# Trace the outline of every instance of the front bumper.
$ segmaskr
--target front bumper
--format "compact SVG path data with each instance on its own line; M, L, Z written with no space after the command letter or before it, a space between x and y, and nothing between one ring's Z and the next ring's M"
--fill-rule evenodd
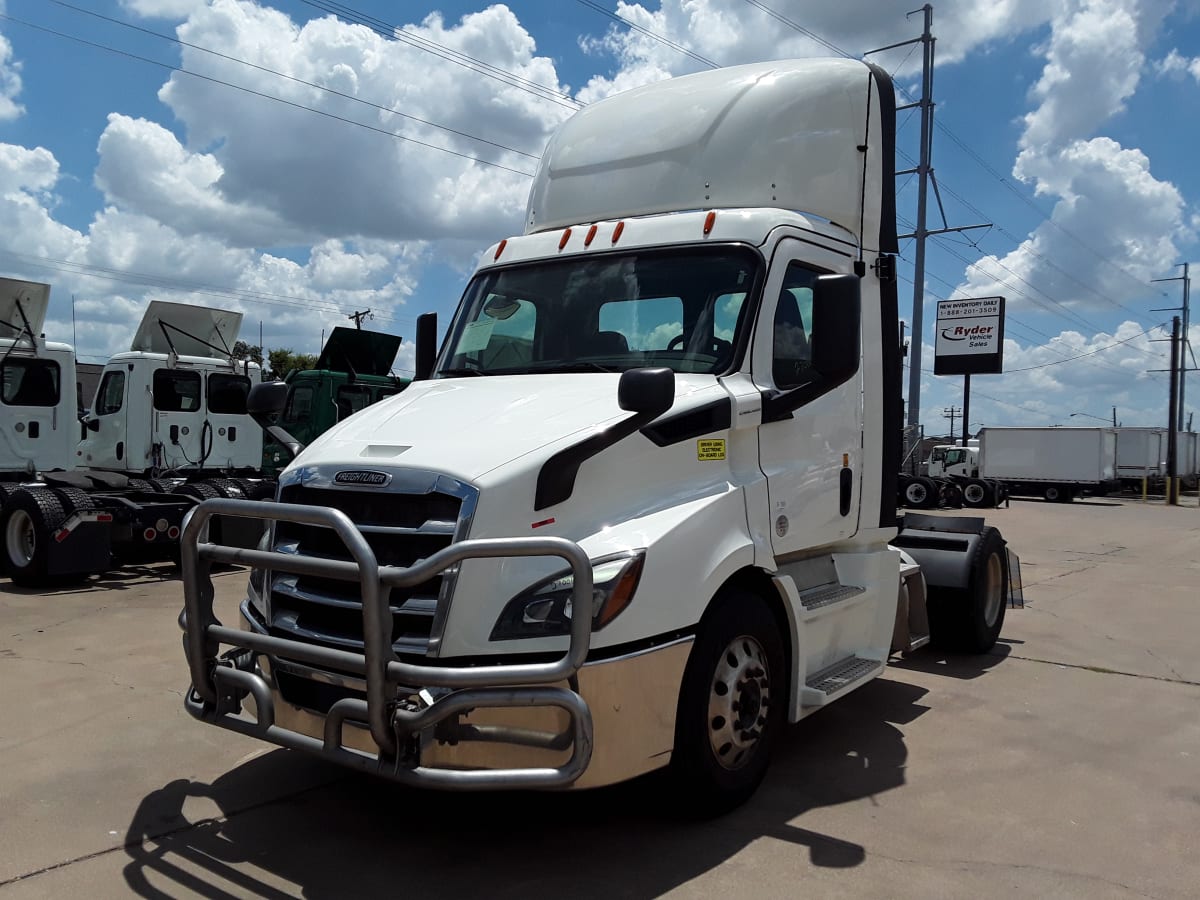
M673 743L675 706L691 639L616 659L584 665L592 636L590 616L575 617L566 654L554 662L463 667L418 665L401 661L392 650L388 588L417 584L467 558L548 555L565 558L574 573L573 608L590 609L593 584L590 559L577 544L556 537L460 541L407 568L379 566L369 545L344 513L322 507L233 500L208 500L196 507L183 533L182 550L185 608L181 617L192 684L184 705L193 716L216 725L409 784L458 790L590 786L621 780L665 764ZM358 654L267 634L244 615L243 630L227 628L214 617L210 565L217 561L357 582L361 588L364 650ZM349 549L354 563L216 545L207 541L207 522L214 515L297 522L331 528ZM279 683L286 671L287 677L340 686L342 695L317 710L286 700ZM592 766L596 711L605 752ZM253 699L253 716L241 709L246 697Z

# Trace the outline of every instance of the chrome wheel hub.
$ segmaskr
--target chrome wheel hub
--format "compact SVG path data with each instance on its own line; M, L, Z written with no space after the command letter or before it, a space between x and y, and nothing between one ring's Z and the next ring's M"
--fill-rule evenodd
M714 756L722 767L729 770L739 769L749 761L767 723L770 698L770 674L765 652L759 642L752 637L743 635L736 638L725 648L714 673L708 710L709 739Z

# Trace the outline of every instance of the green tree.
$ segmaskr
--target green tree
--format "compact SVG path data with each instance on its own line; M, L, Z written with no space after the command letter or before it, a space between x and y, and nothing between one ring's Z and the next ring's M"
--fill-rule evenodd
M246 360L260 364L264 363L261 346L254 345L250 345L245 341L239 340L235 342L232 352L232 357L237 360L241 361Z
M318 358L312 354L298 354L286 348L281 348L269 351L268 356L269 371L263 377L274 380L284 380L291 371L314 369Z

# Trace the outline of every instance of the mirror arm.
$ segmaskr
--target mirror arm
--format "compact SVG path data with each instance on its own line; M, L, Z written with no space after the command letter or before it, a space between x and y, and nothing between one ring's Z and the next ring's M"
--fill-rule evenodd
M250 414L254 420L266 434L276 442L283 446L285 450L293 461L306 447L281 426L271 423L268 414Z

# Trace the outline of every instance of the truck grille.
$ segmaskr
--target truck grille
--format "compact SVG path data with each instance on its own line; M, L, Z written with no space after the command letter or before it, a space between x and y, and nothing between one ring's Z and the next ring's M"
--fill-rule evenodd
M279 502L320 506L342 510L362 532L381 565L409 566L454 542L463 511L463 498L434 490L418 494L375 489L365 491L298 485L282 487ZM357 584L333 579L276 572L272 577L269 632L278 636L347 650L363 650L361 595ZM440 575L410 588L393 588L388 601L393 615L393 650L402 655L424 655L428 649L444 576ZM327 528L281 521L276 525L275 546L276 551L329 559L351 560L349 552L335 532Z

